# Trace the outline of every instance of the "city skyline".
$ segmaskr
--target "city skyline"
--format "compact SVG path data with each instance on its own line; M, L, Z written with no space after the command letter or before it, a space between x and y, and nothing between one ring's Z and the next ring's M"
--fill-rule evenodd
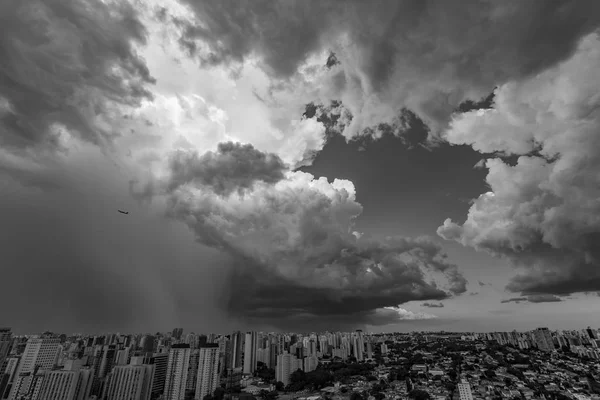
M0 54L0 180L0 304L0 323L18 332L68 331L73 332L135 331L156 332L166 326L180 326L186 331L404 331L484 332L593 325L600 298L600 139L600 3L591 0L560 4L540 2L396 2L324 1L222 2L178 0L55 2L8 0L0 15L7 37Z

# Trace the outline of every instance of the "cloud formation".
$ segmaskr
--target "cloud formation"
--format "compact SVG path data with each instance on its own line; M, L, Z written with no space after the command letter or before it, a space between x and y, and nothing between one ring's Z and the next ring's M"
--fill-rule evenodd
M3 31L0 48L0 147L22 154L23 149L39 148L52 150L66 147L71 135L98 144L118 134L111 122L117 106L138 106L141 101L153 97L147 87L155 82L144 61L136 52L135 46L145 44L146 32L133 7L126 2L111 1L75 0L24 1L8 0L0 3L0 23Z
M433 303L427 302L422 304L423 307L434 308L443 308L444 306L444 304L442 303Z
M472 111L455 115L445 138L451 143L471 145L475 150L488 155L486 166L489 171L486 180L491 190L475 200L464 223L458 224L448 219L437 231L440 236L512 261L519 271L508 286L509 290L526 294L565 294L598 290L600 286L600 190L600 114L600 39L594 32L580 42L574 55L556 66L530 78L501 85L496 91L493 109Z
M208 154L204 161L192 152L187 156L179 153L170 165L172 173L154 187L163 189L153 194L166 196L169 216L187 223L200 242L223 250L234 258L234 272L230 279L228 308L231 314L257 324L279 323L310 320L316 323L320 320L332 318L370 325L389 323L404 319L416 319L419 315L401 312L391 312L389 308L412 300L439 300L465 292L467 283L454 264L448 262L439 245L427 238L389 238L378 240L357 234L353 229L355 219L362 213L362 206L356 202L354 185L349 181L336 179L331 183L325 178L316 179L308 173L287 171L283 180L280 175L282 165L274 155L259 153L250 146L229 143L219 146L220 151ZM253 168L227 168L238 161ZM237 149L236 154L249 160L238 160L226 149ZM434 282L442 280L446 282L443 287ZM212 165L224 166L211 170Z
M376 127L383 122L402 129L397 117L404 106L416 112L435 133L445 127L452 112L465 100L485 97L492 88L509 80L532 76L570 56L580 38L596 29L600 21L600 6L596 1L560 2L483 1L475 0L456 2L379 1L366 3L359 1L259 1L251 2L223 1L217 2L185 0L196 17L176 20L182 30L180 44L204 66L234 66L255 59L270 76L285 80L294 80L300 68L312 70L311 94L320 96L319 101L340 100L355 117L345 130L346 137L358 136L368 127ZM333 50L338 64L326 61ZM317 68L311 59L318 55L322 69Z
M501 303L508 303L513 302L517 303L524 302L536 303L555 302L561 302L562 300L561 298L554 295L548 294L538 294L536 295L532 295L525 297L518 297L502 300Z

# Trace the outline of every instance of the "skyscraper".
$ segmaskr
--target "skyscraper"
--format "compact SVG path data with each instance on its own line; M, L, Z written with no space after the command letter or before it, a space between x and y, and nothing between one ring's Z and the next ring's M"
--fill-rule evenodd
M534 338L536 345L540 350L545 351L553 351L555 348L551 333L548 328L537 328L533 333Z
M166 380L164 394L166 400L184 400L187 380L187 375L189 366L191 351L190 346L186 344L174 344L171 348L169 355Z
M4 371L4 362L9 353L12 346L12 333L10 328L0 328L0 379Z
M63 369L64 370L47 371L46 370L37 399L52 400L85 400L89 397L92 381L92 372L89 367L83 368L81 360L67 360Z
M155 365L143 364L143 357L132 357L130 365L123 365L114 367L108 377L106 386L104 393L103 398L113 400L149 400L152 388L152 382Z
M28 393L38 370L51 370L55 364L58 356L60 341L58 338L46 337L40 338L32 338L28 340L17 371L13 387L9 396L9 400L16 400L21 393Z
M198 349L192 349L190 357L190 361L188 371L188 376L186 384L186 390L195 390L197 381L200 352Z
M242 363L243 339L241 331L235 331L231 336L231 361L229 367L233 369L237 368L242 367Z
M165 387L167 373L169 354L167 353L154 353L151 357L147 358L146 363L149 364L154 365L153 378L151 393L151 399L154 400L158 398L163 394Z
M182 336L183 332L183 329L181 328L175 328L172 333L172 337L176 339L176 340L180 340Z
M257 365L257 354L258 337L257 332L247 332L245 338L244 359L244 363L243 374L252 374L255 372Z
M288 385L290 382L290 378L291 374L301 367L301 360L299 360L294 356L288 353L284 353L277 356L276 375L276 381L281 381L284 385Z
M218 344L208 344L201 348L200 348L196 390L195 393L195 399L201 400L208 394L212 394L217 387L219 382L218 378L219 364L219 349Z

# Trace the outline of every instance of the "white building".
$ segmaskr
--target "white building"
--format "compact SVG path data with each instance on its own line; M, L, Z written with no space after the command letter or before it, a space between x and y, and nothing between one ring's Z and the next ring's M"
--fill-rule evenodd
M107 383L103 397L108 400L149 400L152 387L152 381L154 373L154 365L143 364L143 357L132 357L130 365L121 365L114 367L108 376Z
M36 370L49 370L54 366L58 357L60 342L58 338L43 337L45 338L32 338L28 340L15 377L15 382L9 396L9 400L16 400L20 394L28 393L32 394L30 387L34 380ZM40 384L39 380L35 380Z
M462 379L460 383L457 386L458 391L460 400L473 400L471 389L470 385L466 379Z
M212 395L219 383L219 358L220 356L218 344L210 345L210 344L205 347L200 348L197 382L195 394L195 399L202 400L206 395L210 394Z
M43 378L37 399L52 400L87 400L90 393L92 382L92 370L88 368L82 368L82 364L81 360L66 360L63 370L46 371Z
M165 400L184 400L191 352L190 346L186 344L174 344L171 348L169 355L166 380L164 392L164 396Z
M257 365L257 357L258 337L257 332L247 332L245 338L244 358L243 369L243 374L252 374L255 372Z
M276 375L276 381L281 381L284 385L288 385L290 382L290 377L293 372L302 367L302 360L299 360L294 356L288 353L284 353L277 356Z

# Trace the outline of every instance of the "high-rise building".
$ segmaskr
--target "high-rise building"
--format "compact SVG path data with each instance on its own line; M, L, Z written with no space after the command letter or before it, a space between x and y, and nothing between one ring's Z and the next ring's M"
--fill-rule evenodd
M83 368L81 360L66 360L63 370L45 371L45 372L37 399L52 400L87 400L90 393L92 381L92 370L88 367Z
M463 379L462 379L460 383L458 383L457 387L459 396L459 400L473 400L471 389L470 385L467 380Z
M533 331L533 335L536 345L540 350L545 351L553 351L555 348L553 340L551 333L548 328L538 328Z
M121 365L114 367L108 376L103 397L108 400L149 400L151 395L153 374L155 365L143 364L144 357L132 357L130 365Z
M174 344L171 348L169 355L164 395L165 400L184 400L191 352L190 346L186 344Z
M176 340L180 340L182 336L183 332L183 329L181 328L175 328L172 332L172 337L176 339Z
M155 345L155 337L151 335L144 335L141 340L140 343L140 347L143 353L151 353L154 351Z
M168 364L169 354L167 353L155 353L151 356L146 358L145 363L150 364L154 366L152 387L151 392L151 400L155 400L159 398L164 392L166 380Z
M312 355L305 358L303 364L304 362L304 367L303 369L305 373L310 372L316 370L317 367L319 362L318 358L316 355Z
M20 361L20 357L6 357L4 364L4 375L0 383L0 399L4 399L8 398L11 389L13 385L15 379L18 366Z
M188 371L188 376L186 384L186 390L195 390L197 381L200 352L198 349L192 349L190 357L190 361Z
M289 385L290 381L291 374L297 370L302 367L302 361L297 359L295 356L288 353L284 353L277 356L276 375L276 381L281 381L285 385Z
M257 332L247 332L245 337L244 358L244 363L243 374L252 374L255 372L257 365L257 357L258 337Z
M6 358L7 358L12 347L13 340L12 337L12 333L10 328L0 328L0 379L4 372L4 362Z
M219 349L218 344L208 344L201 348L200 347L199 358L199 363L197 375L197 382L195 394L195 399L202 400L207 394L213 394L214 390L218 387L219 379Z
M15 382L12 388L9 396L9 400L15 400L19 398L20 394L25 393L31 393L30 389L34 382L42 384L36 377L37 370L51 370L56 362L58 355L60 343L60 339L51 337L42 337L40 338L30 338L27 343L16 373Z
M243 342L242 332L236 330L231 336L231 360L228 368L234 369L242 367Z

